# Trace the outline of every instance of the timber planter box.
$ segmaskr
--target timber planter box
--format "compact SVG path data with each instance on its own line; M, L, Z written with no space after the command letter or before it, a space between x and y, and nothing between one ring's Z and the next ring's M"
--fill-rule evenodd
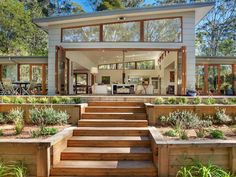
M148 117L149 123L149 125L159 125L158 118L161 116L168 116L169 114L170 113L176 111L191 111L199 115L199 116L210 115L212 116L213 115L217 112L217 108L224 109L226 109L226 114L232 116L236 116L236 104L230 105L215 104L213 105L205 105L201 104L197 105L187 105L189 104L183 105L172 105L162 104L158 105L154 104L146 103L146 109Z
M29 115L29 111L34 108L37 107L51 107L59 111L65 111L69 114L70 118L69 117L68 123L75 125L77 125L78 121L81 117L81 113L82 113L84 109L87 104L86 103L78 104L38 104L40 103L35 104L25 103L21 104L7 103L0 103L0 112L6 113L13 109L19 108L23 110L24 110L24 118L26 123L30 123Z

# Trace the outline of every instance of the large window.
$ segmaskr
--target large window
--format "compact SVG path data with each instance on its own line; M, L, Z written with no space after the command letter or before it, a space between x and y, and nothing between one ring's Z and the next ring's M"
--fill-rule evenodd
M98 69L103 70L112 70L110 69L115 70L116 68L116 64L105 64L103 65L99 65Z
M20 81L30 81L30 65L20 65Z
M62 41L65 42L95 42L99 41L99 34L100 30L99 26L87 26L85 27L75 28L67 29L62 29L63 35Z
M106 41L117 42L136 41L140 41L140 23L138 22L129 22L127 23L121 23L109 24L103 25L103 40Z
M144 22L144 41L147 42L181 42L182 31L181 24L181 18L171 18L169 19L150 20Z
M2 65L2 79L11 79L12 81L16 81L17 79L17 65L13 65L13 64L11 65Z
M155 69L155 60L150 60L146 61L141 61L137 62L137 69L142 70L151 70Z
M221 85L220 90L221 88L221 94L227 94L227 95L231 93L226 93L230 91L228 90L232 90L233 86L233 80L232 65L221 65L220 68L220 79Z
M204 65L197 65L196 68L196 90L200 92L200 93L204 93L204 74L205 76L204 69Z

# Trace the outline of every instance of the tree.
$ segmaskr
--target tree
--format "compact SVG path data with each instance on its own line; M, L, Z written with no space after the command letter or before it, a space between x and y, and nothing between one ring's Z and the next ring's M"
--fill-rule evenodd
M235 11L236 5L236 0L223 0L225 1L218 0L214 9L201 21L197 27L196 34L196 39L197 55L204 55L215 56L219 55L230 56L236 55L236 9Z
M0 54L3 55L26 55L30 54L28 49L30 44L31 39L28 34L32 34L33 30L32 24L30 16L28 12L24 10L24 5L21 3L15 0L1 0L0 3Z
M100 1L102 2L97 6L96 11L110 10L117 9L123 9L124 7L120 0L102 0L104 1Z

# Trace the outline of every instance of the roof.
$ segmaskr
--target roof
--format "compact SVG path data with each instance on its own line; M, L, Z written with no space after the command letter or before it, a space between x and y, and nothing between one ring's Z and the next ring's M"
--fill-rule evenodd
M46 56L0 56L0 64L9 64L13 63L18 64L47 64L48 62L48 57Z
M96 12L86 13L82 13L74 15L62 16L58 16L43 18L34 19L33 22L39 26L43 28L47 28L50 25L55 25L65 23L70 23L84 21L101 19L102 18L116 18L116 19L121 16L136 16L153 14L174 13L180 12L195 11L196 13L195 19L195 23L198 23L212 8L215 4L215 2L198 2L200 3L182 4L173 5L161 6L154 7L136 8L123 9L115 10L109 10Z
M196 63L199 64L236 64L236 56L196 56Z

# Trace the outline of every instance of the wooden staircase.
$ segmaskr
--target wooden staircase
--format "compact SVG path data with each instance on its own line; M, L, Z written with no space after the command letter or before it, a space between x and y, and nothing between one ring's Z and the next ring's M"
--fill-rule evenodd
M51 176L89 176L93 177L100 176L120 176L124 177L127 176L152 177L157 176L157 171L152 161L151 143L149 136L148 123L146 119L146 114L144 104L136 102L90 102L82 115L82 119L78 123L78 128L73 131L73 135L67 142L67 148L62 151L60 162L52 167L51 171Z

